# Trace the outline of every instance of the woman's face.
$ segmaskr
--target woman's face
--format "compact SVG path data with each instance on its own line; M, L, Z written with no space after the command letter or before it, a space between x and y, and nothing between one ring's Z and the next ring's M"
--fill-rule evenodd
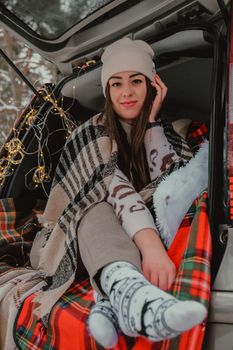
M145 76L143 74L133 71L126 71L117 73L109 79L110 95L111 100L113 108L119 117L121 119L130 124L139 116L142 110L145 100L147 91L146 80Z

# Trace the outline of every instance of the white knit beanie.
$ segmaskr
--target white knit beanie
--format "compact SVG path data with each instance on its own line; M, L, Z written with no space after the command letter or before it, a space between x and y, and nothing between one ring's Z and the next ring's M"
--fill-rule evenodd
M103 63L101 74L101 79L104 96L105 96L106 86L109 79L113 74L124 71L135 71L143 74L151 80L154 80L155 73L155 69L154 65L153 60L154 53L152 49L145 41L139 40L132 40L129 38L125 37L106 47L101 59Z

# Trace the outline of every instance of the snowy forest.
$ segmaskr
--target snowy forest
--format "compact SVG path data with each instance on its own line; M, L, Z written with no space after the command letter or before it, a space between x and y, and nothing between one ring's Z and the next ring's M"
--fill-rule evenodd
M10 130L14 124L16 118L29 102L33 93L21 79L17 75L14 71L5 61L1 56L0 58L0 138L0 145L4 142ZM44 59L30 48L21 42L13 38L7 31L0 29L0 47L34 86L37 89L46 82L56 82L56 69L54 65Z

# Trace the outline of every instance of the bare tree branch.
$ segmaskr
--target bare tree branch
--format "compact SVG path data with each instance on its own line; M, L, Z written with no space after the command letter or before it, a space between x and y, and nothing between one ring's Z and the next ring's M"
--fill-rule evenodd
M8 70L9 76L11 80L11 88L13 97L16 105L19 106L20 106L21 100L21 92L17 83L16 79L16 75L13 69L9 66L8 65ZM13 59L13 40L12 38L6 30L4 30L4 41L6 52L9 57L9 58Z

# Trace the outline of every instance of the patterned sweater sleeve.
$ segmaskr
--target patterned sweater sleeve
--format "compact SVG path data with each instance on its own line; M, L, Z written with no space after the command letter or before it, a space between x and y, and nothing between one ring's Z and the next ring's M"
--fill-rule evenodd
M192 158L192 153L188 145L184 139L174 132L172 128L170 123L166 123L165 128L161 122L155 122L153 123L149 123L145 136L144 142L146 151L146 155L149 168L150 176L152 181L157 179L161 175L166 172L170 166L174 163L184 163Z
M128 179L119 168L116 168L111 182L109 188L109 194L107 200L107 202L111 204L120 223L128 235L133 239L134 235L139 231L146 228L152 228L157 232L154 221L152 215L142 199L139 193L137 193L133 186Z

